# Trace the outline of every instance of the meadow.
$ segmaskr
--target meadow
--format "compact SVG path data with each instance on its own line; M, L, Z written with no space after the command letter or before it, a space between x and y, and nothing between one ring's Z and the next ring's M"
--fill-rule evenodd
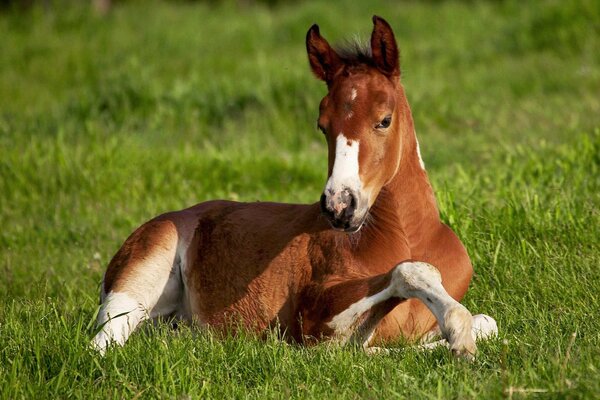
M104 17L81 5L0 11L0 398L407 398L600 398L600 3L595 1L485 2L343 1L337 2L122 2ZM326 179L326 145L316 126L318 104L327 88L310 74L303 41L310 24L318 22L325 37L335 42L356 34L368 38L373 13L385 17L394 28L401 51L402 78L413 113L426 167L435 189L442 218L458 233L471 255L476 273L464 303L472 312L490 314L498 321L500 337L480 344L477 359L471 363L454 360L445 349L422 353L401 343L391 355L368 356L355 349L321 345L310 349L284 343L273 334L264 340L247 335L222 338L184 326L175 333L166 326L151 327L133 335L125 347L112 350L103 359L89 349L98 305L99 287L106 264L132 230L155 215L214 198L248 201L263 200L310 203L318 200Z

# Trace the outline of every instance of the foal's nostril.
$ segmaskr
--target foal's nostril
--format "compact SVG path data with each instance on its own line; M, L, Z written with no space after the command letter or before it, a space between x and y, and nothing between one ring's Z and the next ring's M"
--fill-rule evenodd
M345 203L348 204L350 203L350 200L352 196L349 190L347 189L343 190L342 190L340 194L340 200Z
M320 198L320 205L321 211L329 220L333 226L339 229L348 229L350 226L350 221L353 217L357 206L357 198L354 192L349 189L345 189L336 193L331 193L329 198L324 192Z
M322 213L327 211L326 204L326 197L324 193L323 193L320 198L320 205Z
M333 219L334 213L332 210L328 209L326 202L326 195L323 193L321 196L320 200L320 204L321 212L326 215Z
M348 218L352 217L356 208L356 199L354 195L350 190L347 189L341 192L341 201L345 203L346 206L344 210L345 217Z

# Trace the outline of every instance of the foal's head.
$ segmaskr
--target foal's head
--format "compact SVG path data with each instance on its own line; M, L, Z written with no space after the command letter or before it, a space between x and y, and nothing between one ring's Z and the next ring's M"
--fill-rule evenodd
M374 15L374 25L369 48L362 49L358 46L354 49L334 50L320 34L318 26L314 24L308 31L306 41L308 56L312 70L317 77L327 83L329 93L321 100L318 126L327 138L329 154L328 165L328 178L321 200L321 208L335 229L353 232L359 230L383 186L392 179L399 167L401 142L397 106L403 93L399 88L400 72L398 50L392 29L386 21Z

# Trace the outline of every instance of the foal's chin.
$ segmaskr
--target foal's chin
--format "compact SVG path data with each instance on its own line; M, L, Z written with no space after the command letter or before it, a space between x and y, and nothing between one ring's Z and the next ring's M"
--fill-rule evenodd
M327 218L330 225L334 230L350 234L355 233L361 230L364 225L368 215L368 210L361 218L357 218L345 223L340 221L333 220L329 218Z

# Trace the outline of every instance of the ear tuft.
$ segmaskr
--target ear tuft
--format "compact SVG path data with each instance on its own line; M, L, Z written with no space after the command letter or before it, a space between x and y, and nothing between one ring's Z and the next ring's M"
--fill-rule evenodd
M381 17L374 15L372 19L374 25L371 37L371 49L374 62L378 69L387 76L400 76L399 53L394 34L390 25Z

